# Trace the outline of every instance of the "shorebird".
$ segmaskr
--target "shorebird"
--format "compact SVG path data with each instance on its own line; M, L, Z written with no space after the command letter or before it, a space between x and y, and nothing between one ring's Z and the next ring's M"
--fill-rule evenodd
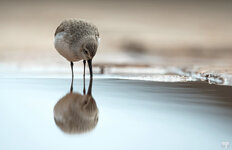
M70 62L71 70L72 74L71 89L72 92L74 75L73 72L73 62L83 60L84 70L83 76L85 79L85 68L86 60L88 63L90 75L90 79L93 76L92 71L92 60L96 53L100 41L98 29L95 25L89 22L83 20L71 19L67 19L69 20L64 20L57 28L55 32L55 37L54 44L57 51Z
M90 80L88 90L86 95L85 92L85 87L83 87L83 95L79 93L72 93L71 91L58 101L54 107L54 120L56 124L60 129L66 133L83 133L89 131L90 131L95 128L98 122L98 110L97 105L92 95L92 77Z

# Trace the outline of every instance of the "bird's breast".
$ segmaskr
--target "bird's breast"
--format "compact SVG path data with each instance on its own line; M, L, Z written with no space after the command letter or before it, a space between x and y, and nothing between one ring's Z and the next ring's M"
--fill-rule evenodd
M77 61L81 60L81 56L78 55L80 55L79 52L78 48L72 49L74 48L69 48L71 47L69 43L69 42L66 41L70 40L66 38L68 37L65 32L59 32L61 33L57 33L54 40L54 45L57 51L64 57L69 61Z

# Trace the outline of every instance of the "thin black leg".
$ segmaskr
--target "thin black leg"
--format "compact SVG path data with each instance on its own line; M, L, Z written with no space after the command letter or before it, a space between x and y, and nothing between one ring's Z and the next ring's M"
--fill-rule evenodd
M73 68L73 62L70 62L71 70L72 74L72 78L71 83L70 92L74 91L73 90L73 81L74 77Z
M85 95L86 94L85 85L85 70L86 60L83 60L84 69L83 78L83 84L84 82L83 89L83 94Z

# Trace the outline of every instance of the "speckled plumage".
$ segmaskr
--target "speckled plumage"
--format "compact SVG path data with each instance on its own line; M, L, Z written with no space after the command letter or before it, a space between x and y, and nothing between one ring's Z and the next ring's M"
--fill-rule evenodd
M81 20L74 19L70 19L68 20L64 20L57 28L55 32L55 37L58 32L63 32L67 33L66 36L66 42L67 42L71 45L75 43L80 41L83 37L90 36L96 36L94 37L99 38L99 33L97 27L93 24L92 23Z
M55 32L55 47L60 54L70 61L78 61L82 59L85 59L81 53L80 54L80 50L85 42L87 47L87 44L89 48L93 48L97 49L99 42L99 35L98 28L93 24L89 22L82 20L73 19L69 19L61 22L61 23L57 28ZM92 52L93 51L89 51L91 55L95 56L96 51ZM57 39L58 36L59 38L61 34L62 38ZM87 41L89 40L90 42Z
M92 60L96 53L100 42L99 33L97 27L93 24L89 22L81 20L73 19L67 19L69 20L64 20L57 28L55 32L55 36L54 45L56 49L59 53L60 54L70 62L71 69L72 73L72 79L70 91L72 91L73 87L73 80L74 76L73 71L73 62L83 60L84 68L84 78L85 76L85 66L86 60L88 63L90 75L91 79L93 75L92 70Z

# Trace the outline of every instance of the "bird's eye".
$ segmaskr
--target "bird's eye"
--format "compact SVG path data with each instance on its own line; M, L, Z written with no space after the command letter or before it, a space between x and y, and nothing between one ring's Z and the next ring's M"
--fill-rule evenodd
M84 53L88 55L88 51L86 50L84 50Z

